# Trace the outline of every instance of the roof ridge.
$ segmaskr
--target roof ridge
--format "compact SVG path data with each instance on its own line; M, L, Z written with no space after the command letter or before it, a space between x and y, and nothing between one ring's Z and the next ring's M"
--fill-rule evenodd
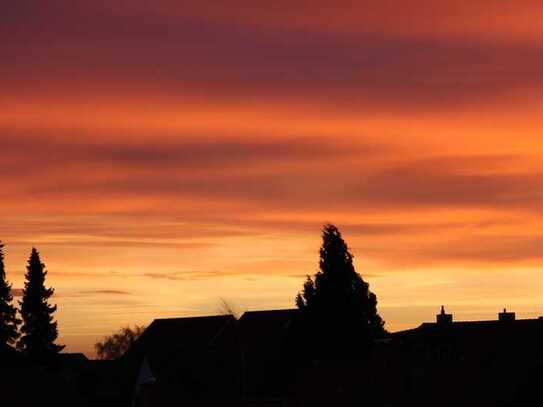
M509 326L517 324L530 323L539 323L543 322L543 317L533 318L517 319L513 321L509 321L505 322L497 319L489 320L466 320L454 321L450 324L445 325L442 327L452 327L460 325L468 325L483 324L487 325L494 324L500 326ZM418 326L402 330L391 332L391 334L399 334L413 332L419 330L423 328L432 327L441 327L440 323L434 322L423 322Z
M231 315L229 314L226 314L222 315L214 315L194 316L179 317L161 318L157 318L153 320L153 322L158 321L170 321L196 319L205 319L218 318L216 319L223 318L235 318Z
M277 309L257 310L252 310L246 311L242 314L244 315L247 314L256 313L260 313L279 312L294 311L298 311L298 309L296 308L283 308L281 309Z

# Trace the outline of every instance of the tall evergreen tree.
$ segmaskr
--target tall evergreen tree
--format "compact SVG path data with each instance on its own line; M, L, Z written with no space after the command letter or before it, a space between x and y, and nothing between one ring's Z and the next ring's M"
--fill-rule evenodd
M369 286L355 270L353 263L353 256L336 226L328 224L323 227L322 242L320 253L319 270L313 279L308 276L301 293L296 296L296 303L302 314L304 320L308 323L307 328L313 336L312 340L317 342L321 352L325 346L327 355L333 357L350 351L349 346L362 349L375 338L384 334L384 323L377 311L377 297L369 290Z
M6 278L4 262L4 255L3 250L4 246L0 241L0 348L7 346L13 345L19 337L17 327L20 321L17 317L16 308L12 305L13 297L11 293L11 285Z
M28 262L25 285L23 292L23 298L20 302L22 319L23 319L22 336L17 345L18 348L34 359L39 360L46 360L62 350L65 347L54 343L58 336L57 327L57 323L53 318L53 314L56 310L56 305L50 305L47 300L54 294L54 288L45 288L45 279L47 272L44 265L41 261L38 251L33 248Z

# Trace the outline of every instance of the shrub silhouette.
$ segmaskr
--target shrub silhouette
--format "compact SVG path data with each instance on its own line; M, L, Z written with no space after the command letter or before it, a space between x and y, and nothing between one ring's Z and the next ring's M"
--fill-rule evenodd
M136 339L142 334L145 329L143 326L135 326L133 329L129 327L121 328L117 333L104 337L102 341L97 342L94 346L96 351L97 358L103 360L112 360L121 357L131 346Z

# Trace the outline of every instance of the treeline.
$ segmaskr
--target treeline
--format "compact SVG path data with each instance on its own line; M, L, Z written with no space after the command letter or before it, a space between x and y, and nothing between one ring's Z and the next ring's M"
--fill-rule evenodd
M55 343L58 336L57 323L54 319L53 315L56 310L56 305L51 305L48 300L54 293L54 288L46 288L45 283L47 272L37 250L33 248L28 261L24 287L22 294L22 300L18 302L19 308L14 304L12 287L7 278L4 261L4 246L0 241L0 351L4 351L8 348L14 348L23 354L36 361L44 361L53 357L65 347Z

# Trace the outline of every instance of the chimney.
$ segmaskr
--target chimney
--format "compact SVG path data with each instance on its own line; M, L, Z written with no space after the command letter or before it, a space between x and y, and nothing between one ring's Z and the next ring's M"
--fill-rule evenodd
M453 320L453 316L454 315L445 313L445 310L443 305L442 304L440 314L436 315L436 321L438 325L448 325L452 324Z
M515 321L515 313L513 312L507 312L505 308L504 307L503 312L502 312L498 314L498 318L500 322L508 322Z

